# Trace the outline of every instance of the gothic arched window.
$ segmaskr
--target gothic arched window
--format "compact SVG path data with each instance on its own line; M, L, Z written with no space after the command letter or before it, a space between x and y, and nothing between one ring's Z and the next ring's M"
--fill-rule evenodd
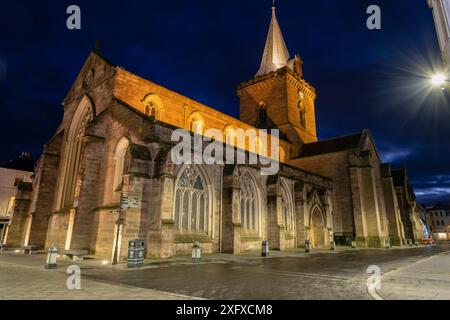
M260 102L259 105L259 116L258 114L259 122L259 127L265 129L263 128L267 128L268 124L267 113L267 106L265 102Z
M306 128L307 123L306 122L306 110L303 106L303 105L302 101L299 105L299 111L300 125L304 128Z
M288 235L293 235L294 233L294 224L293 209L293 205L286 186L282 183L282 205L283 223L285 227L285 233Z
M76 110L69 129L67 137L65 156L65 162L63 178L60 191L59 204L60 208L71 207L73 204L77 178L80 162L82 142L87 125L94 119L93 107L91 102L87 96L84 96Z
M229 125L225 127L224 134L224 142L228 145L233 146L237 146L237 134L235 126Z
M161 99L157 94L152 93L147 95L146 95L142 101L145 107L145 114L157 120L161 120L165 107Z
M124 172L125 162L125 157L129 146L129 142L127 138L122 138L117 145L114 157L115 164L114 175L113 192L116 192L121 190L122 188L122 184Z
M204 179L197 166L190 165L183 170L180 175L176 186L175 193L174 218L176 231L187 233L204 233L208 234L209 228L209 217L208 195Z
M202 116L199 112L194 112L189 118L188 122L189 128L190 131L198 135L203 135L205 130L205 122Z
M248 173L244 173L240 180L240 203L241 225L242 230L252 233L257 233L259 230L259 209L257 199L257 192L255 184L251 177Z

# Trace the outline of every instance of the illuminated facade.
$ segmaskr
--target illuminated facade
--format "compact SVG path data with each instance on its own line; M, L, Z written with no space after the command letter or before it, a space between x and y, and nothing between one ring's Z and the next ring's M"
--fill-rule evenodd
M64 117L52 140L46 145L35 174L33 189L26 196L32 199L29 207L15 210L15 214L29 220L30 227L25 231L17 227L14 246L30 244L46 247L53 246L66 249L85 249L100 256L111 257L116 243L121 257L125 257L128 240L145 239L148 257L165 257L190 252L193 242L199 242L206 253L218 252L239 253L246 250L259 249L263 240L268 240L273 250L302 247L308 238L314 247L329 248L331 240L347 246L354 240L362 247L383 247L390 236L385 197L393 188L391 180L383 178L380 159L369 131L347 137L318 141L316 127L315 107L316 91L303 77L302 60L298 54L291 60L274 9L260 69L254 78L239 85L237 92L240 100L240 120L236 119L113 65L95 53L91 53L64 101ZM261 165L215 164L211 165L173 164L170 155L175 143L171 141L172 133L179 128L187 130L193 135L205 135L209 129L217 129L229 138L237 129L280 129L279 149L280 171L270 176L261 175ZM142 205L118 212L121 196L138 199ZM257 137L243 146L247 157L251 153L259 153ZM233 139L227 139L227 143L235 147ZM396 230L393 235L400 237L401 230Z

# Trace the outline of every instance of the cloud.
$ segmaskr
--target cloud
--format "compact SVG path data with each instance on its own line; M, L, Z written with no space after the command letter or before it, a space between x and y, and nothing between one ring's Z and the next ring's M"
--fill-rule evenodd
M413 154L413 151L411 150L402 150L398 149L400 150L385 151L381 151L381 156L384 162L393 163L394 163L399 160L404 159Z
M416 186L415 193L420 202L428 204L434 204L440 202L450 202L450 175L446 174L441 174L443 175L426 176L420 179L411 182Z
M414 154L416 148L414 147L399 147L388 143L381 147L380 150L381 157L384 162L393 163L397 162L397 161L405 159Z

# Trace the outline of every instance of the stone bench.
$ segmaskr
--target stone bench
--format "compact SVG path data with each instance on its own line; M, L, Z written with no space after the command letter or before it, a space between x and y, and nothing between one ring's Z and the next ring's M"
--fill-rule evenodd
M0 253L3 253L4 250L7 250L11 248L12 247L8 244L0 244Z
M41 248L39 246L31 245L29 246L24 246L22 247L24 255L25 254L30 254L30 255L34 252L36 252L40 250Z
M61 250L60 253L70 258L75 261L83 261L85 256L86 256L89 254L88 250Z

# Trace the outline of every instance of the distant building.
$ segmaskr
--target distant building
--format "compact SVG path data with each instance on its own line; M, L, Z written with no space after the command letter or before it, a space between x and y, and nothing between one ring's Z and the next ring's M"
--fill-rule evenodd
M450 66L450 0L427 0L430 8L432 9L436 28L439 44L444 62L446 66Z
M2 243L6 236L7 231L7 227L10 223L12 210L14 204L16 189L18 185L24 182L31 182L34 169L35 161L32 160L30 154L26 153L22 153L18 159L0 165L0 243Z
M429 219L431 224L431 230L434 235L438 238L442 240L450 240L450 204L437 204L437 205L429 209L428 210Z

